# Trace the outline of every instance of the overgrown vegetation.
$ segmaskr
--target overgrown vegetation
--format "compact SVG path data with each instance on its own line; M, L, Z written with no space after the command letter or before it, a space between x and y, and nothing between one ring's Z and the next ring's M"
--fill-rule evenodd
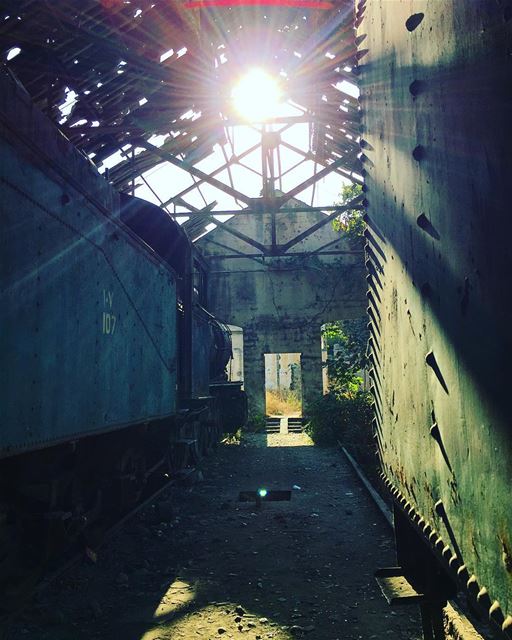
M366 366L366 346L368 339L367 318L357 320L327 323L322 330L323 341L327 348L328 356L326 365L328 370L329 390L326 395L318 397L308 408L309 421L306 425L306 430L315 442L322 445L331 445L341 442L348 445L360 460L373 456L374 447L371 429L372 412L370 395L363 387L363 380L360 373ZM351 209L342 213L333 223L333 228L348 239L352 249L362 249L364 245L364 234L365 226L362 210ZM362 194L362 187L357 184L343 186L338 204L345 205Z
M302 405L300 394L297 390L279 389L277 390L266 390L266 411L267 415L285 415L293 417L297 417L301 415Z
M350 246L354 249L362 249L364 245L364 235L365 224L363 218L363 211L356 209L352 209L344 212L332 222L333 228L341 233L348 238ZM340 196L340 201L335 205L344 205L351 201L362 194L362 187L358 184L351 184L343 187Z
M250 413L247 422L246 426L246 430L257 433L265 431L266 425L266 415L259 413Z
M340 442L349 446L359 459L371 457L374 449L371 429L372 411L370 394L362 388L362 379L360 372L365 366L365 355L368 332L366 325L366 318L356 320L330 323L323 326L323 336L328 352L327 364L329 381L329 390L326 395L318 397L308 408L309 419L306 425L306 430L315 443L322 445L332 445Z

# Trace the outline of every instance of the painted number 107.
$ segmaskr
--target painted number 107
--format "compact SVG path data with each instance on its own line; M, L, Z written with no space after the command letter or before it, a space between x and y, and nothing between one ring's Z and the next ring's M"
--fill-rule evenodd
M104 310L102 316L102 333L106 335L113 335L116 327L116 316L112 313L113 303L113 292L105 289L104 288L103 293Z

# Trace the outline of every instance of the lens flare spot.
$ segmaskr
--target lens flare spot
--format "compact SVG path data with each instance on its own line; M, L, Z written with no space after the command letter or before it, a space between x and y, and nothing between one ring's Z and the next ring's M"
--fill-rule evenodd
M255 68L242 78L233 89L231 94L234 106L237 112L246 120L252 122L262 122L276 116L279 108L282 103L282 95L278 82L271 76L262 69Z

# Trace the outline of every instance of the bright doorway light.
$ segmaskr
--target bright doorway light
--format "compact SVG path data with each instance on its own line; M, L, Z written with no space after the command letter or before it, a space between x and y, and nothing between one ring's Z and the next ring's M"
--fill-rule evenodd
M232 90L232 97L234 106L240 115L245 119L251 122L262 122L277 115L277 111L282 101L282 96L278 82L271 76L262 69L256 68L247 73Z

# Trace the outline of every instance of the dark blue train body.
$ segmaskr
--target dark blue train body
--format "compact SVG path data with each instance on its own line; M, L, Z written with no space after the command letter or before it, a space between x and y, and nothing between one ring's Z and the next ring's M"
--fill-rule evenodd
M183 230L161 209L139 199L117 193L78 150L34 107L25 91L10 78L0 75L0 178L1 260L0 351L2 363L0 385L0 540L8 540L36 515L55 524L61 533L76 538L101 511L121 511L141 497L156 475L171 475L206 451L223 433L235 430L245 422L246 402L239 385L226 382L224 371L230 355L230 332L199 305L204 293L194 287L194 273L203 268ZM22 548L11 554L0 550L0 572L7 576Z

